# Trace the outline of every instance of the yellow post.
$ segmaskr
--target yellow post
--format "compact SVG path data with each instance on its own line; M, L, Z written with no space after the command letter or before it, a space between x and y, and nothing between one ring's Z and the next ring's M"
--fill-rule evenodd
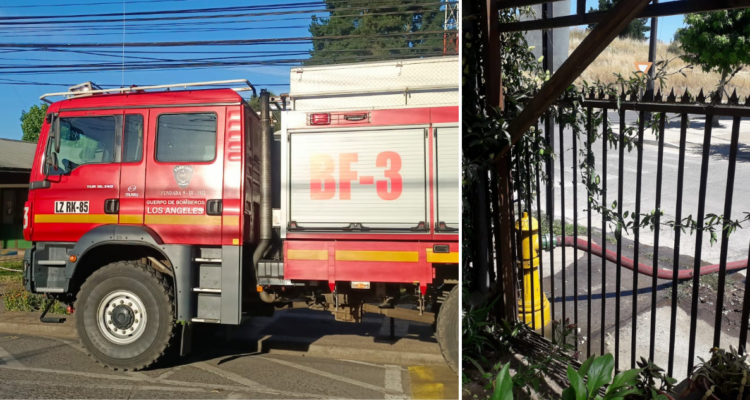
M546 296L541 292L538 268L539 262L539 255L538 221L524 212L521 219L517 222L515 227L518 232L518 253L520 257L518 261L523 275L524 300L518 299L519 318L530 327L541 329L550 323L550 304Z

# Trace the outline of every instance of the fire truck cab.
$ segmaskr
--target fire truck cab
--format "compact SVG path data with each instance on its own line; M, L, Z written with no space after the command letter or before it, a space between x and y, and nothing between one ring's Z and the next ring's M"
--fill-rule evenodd
M292 69L292 94L272 99L266 90L259 92L260 112L254 111L240 93L257 90L246 80L100 90L90 83L41 97L66 96L51 104L41 132L24 211L24 237L34 243L25 260L24 282L27 289L74 305L80 342L97 362L113 368L137 371L152 364L195 323L238 325L251 317L281 308L304 307L332 312L339 321L358 322L365 312L435 324L439 345L452 368L458 368L458 165L458 73L446 82L413 85L414 75L431 74L430 68L458 68L457 57L354 65ZM281 121L282 130L273 133L273 118ZM357 87L364 74L371 88ZM234 88L195 89L218 84ZM334 86L348 84L346 92Z

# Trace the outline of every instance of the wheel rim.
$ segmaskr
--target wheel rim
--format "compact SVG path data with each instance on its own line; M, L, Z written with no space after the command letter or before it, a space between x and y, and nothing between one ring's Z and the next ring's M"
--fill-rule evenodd
M123 290L119 290L109 294L101 301L97 310L97 315L98 327L100 331L106 339L113 343L122 345L131 343L139 339L144 333L147 323L147 315L145 307L141 299L131 292Z

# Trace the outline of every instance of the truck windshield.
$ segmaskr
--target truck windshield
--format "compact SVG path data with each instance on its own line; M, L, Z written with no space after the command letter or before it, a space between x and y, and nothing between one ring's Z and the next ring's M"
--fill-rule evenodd
M69 173L76 168L86 164L94 164L109 163L114 162L116 129L116 116L97 116L95 117L78 117L60 118L60 125L61 145L58 155L59 165L57 170L50 168L49 175L60 175Z

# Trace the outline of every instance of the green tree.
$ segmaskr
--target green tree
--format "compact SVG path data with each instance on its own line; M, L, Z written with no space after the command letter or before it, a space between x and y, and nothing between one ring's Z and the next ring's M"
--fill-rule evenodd
M408 35L398 35L402 33L417 33L443 30L444 12L437 3L429 5L417 0L372 0L368 2L343 2L339 0L325 0L326 7L331 16L325 17L313 16L309 29L313 37L342 37L338 39L314 39L310 59L304 63L311 65L326 63L353 62L393 58L411 55L415 57L442 54L443 48L443 33Z
M22 139L24 141L36 143L38 141L41 130L49 104L43 103L40 105L34 105L27 111L23 111L20 120L23 134Z
M635 19L619 35L620 38L629 38L644 41L648 38L644 33L647 32L651 29L647 25L647 19ZM598 11L607 11L614 7L617 0L599 0L599 5L598 9L590 8L589 12ZM592 30L595 24L592 24L587 27Z
M685 28L678 29L675 36L684 52L682 59L689 63L700 66L706 71L715 71L721 74L721 80L717 89L725 93L725 87L728 83L742 68L750 63L750 10L744 9L739 9L696 14L687 14L684 18Z

